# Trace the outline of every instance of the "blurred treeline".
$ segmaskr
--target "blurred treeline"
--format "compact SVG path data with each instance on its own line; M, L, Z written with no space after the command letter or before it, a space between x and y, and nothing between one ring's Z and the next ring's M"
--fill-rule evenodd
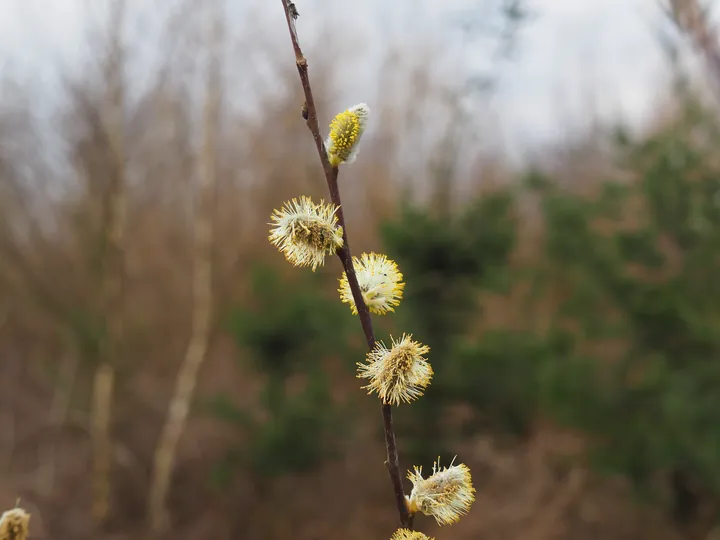
M300 89L286 37L266 49L274 83L249 113L232 105L236 96L221 96L214 139L202 136L202 61L169 60L141 93L130 96L121 76L122 48L109 38L96 66L66 78L60 115L41 119L22 85L5 81L0 121L0 503L10 507L20 495L34 513L39 535L57 538L99 537L90 517L95 469L91 468L95 376L112 346L116 378L112 398L109 534L129 537L143 528L155 449L176 375L191 333L194 204L202 160L214 161L212 269L213 325L190 420L182 439L170 490L172 537L269 538L390 537L395 517L383 461L378 402L363 393L353 371L365 347L358 321L336 297L339 262L332 260L316 273L290 267L267 243L268 215L285 200L298 195L326 197L320 165L300 113ZM720 518L720 259L720 123L716 106L678 78L652 127L636 133L619 126L595 129L520 172L503 165L503 157L459 145L488 127L467 121L465 94L440 86L428 61L415 63L391 52L378 78L373 124L357 163L342 170L341 185L353 252L382 251L397 262L407 281L405 298L395 314L375 319L379 339L407 332L430 346L435 378L424 398L395 412L403 468L458 454L472 467L479 494L475 508L463 523L437 533L437 538L705 538ZM114 186L122 176L127 194L122 245L122 310L108 300L105 288L113 251L107 228ZM343 107L327 47L306 47L322 124ZM186 28L190 50L206 38ZM48 143L45 129L59 134L61 142ZM109 328L121 317L120 341Z

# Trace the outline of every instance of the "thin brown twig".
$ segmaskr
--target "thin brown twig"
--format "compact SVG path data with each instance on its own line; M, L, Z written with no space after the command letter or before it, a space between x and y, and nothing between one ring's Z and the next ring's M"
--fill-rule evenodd
M303 115L313 136L325 175L332 203L338 207L337 215L339 224L343 229L343 246L337 253L345 270L369 350L374 349L376 342L373 330L371 316L362 296L353 265L338 183L338 168L332 166L329 162L321 133L309 78L307 61L301 50L295 24L297 13L291 0L281 0L286 18L296 59L296 64L304 92L305 100ZM393 425L392 406L388 404L382 404L382 411L387 457L386 463L392 483L401 524L404 527L412 527L412 520L409 514L404 493L395 434Z

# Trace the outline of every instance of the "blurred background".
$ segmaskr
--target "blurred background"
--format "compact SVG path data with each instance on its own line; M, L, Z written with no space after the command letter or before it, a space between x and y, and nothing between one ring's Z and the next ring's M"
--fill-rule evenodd
M398 263L408 285L397 313L374 319L379 340L407 332L432 347L433 383L421 401L394 409L402 470L457 458L472 469L478 496L470 515L442 530L422 515L415 525L437 539L720 539L720 53L713 2L694 0L393 0L297 0L298 25L323 130L337 112L364 100L373 111L357 163L341 168L340 181L352 250L384 252ZM358 320L338 298L339 260L315 272L291 267L267 241L269 214L293 196L328 197L314 142L300 115L303 98L281 2L205 0L0 0L0 509L20 504L32 514L31 537L74 540L111 538L386 539L398 522L387 474L378 399L366 395L354 373L366 347Z

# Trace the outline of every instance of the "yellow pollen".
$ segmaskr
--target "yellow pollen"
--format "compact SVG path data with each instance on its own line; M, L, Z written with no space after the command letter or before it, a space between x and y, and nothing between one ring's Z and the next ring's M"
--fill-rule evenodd
M330 161L335 166L349 158L359 137L361 128L359 119L356 113L347 110L337 115L331 122L329 138L332 142L330 154Z
M331 138L339 150L349 149L357 138L360 126L357 116L349 111L345 111L333 119L331 127Z
M405 373L412 367L415 357L413 354L413 348L411 344L406 344L396 348L390 352L391 357L388 361L389 373L388 372L389 378L394 380L397 376Z
M328 249L333 242L332 231L329 231L327 225L316 221L313 221L308 223L297 223L298 227L294 231L294 237L298 240L317 249Z

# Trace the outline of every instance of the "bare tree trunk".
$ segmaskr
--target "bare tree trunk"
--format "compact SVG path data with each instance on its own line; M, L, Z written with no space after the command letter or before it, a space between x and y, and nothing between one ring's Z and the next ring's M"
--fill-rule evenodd
M216 187L216 137L218 125L218 115L221 97L219 52L223 27L219 10L216 6L212 13L212 23L208 25L209 59L206 86L206 98L203 117L204 137L200 159L199 181L196 196L194 227L193 284L192 333L185 357L177 376L175 389L169 405L168 414L154 457L154 470L149 496L148 516L152 530L159 533L169 526L169 516L166 504L178 444L185 427L196 384L198 373L207 353L212 317L212 270L213 210Z
M110 505L110 475L112 460L112 444L111 427L113 392L116 366L124 332L124 255L123 240L125 225L126 198L125 189L124 112L124 85L122 71L124 60L122 41L122 22L124 14L124 0L116 0L113 6L110 23L112 27L110 47L107 62L106 80L109 84L110 99L107 123L113 161L109 175L110 179L106 195L106 206L104 228L105 246L102 291L106 333L99 363L94 379L93 392L92 427L93 453L93 517L101 524L107 516Z
M68 414L78 363L78 357L75 351L71 349L61 360L52 403L50 408L48 421L49 439L39 450L39 466L37 476L38 490L44 497L51 497L55 482L57 440L64 425Z
M0 379L4 383L0 390L0 474L4 475L9 474L11 468L13 453L15 446L15 426L16 424L15 413L13 409L13 392L17 385L17 380L16 375L18 363L16 359L9 361L4 361L3 370L0 370ZM6 308L0 315L0 331L2 331L9 317L10 308ZM10 356L6 351L5 355Z

